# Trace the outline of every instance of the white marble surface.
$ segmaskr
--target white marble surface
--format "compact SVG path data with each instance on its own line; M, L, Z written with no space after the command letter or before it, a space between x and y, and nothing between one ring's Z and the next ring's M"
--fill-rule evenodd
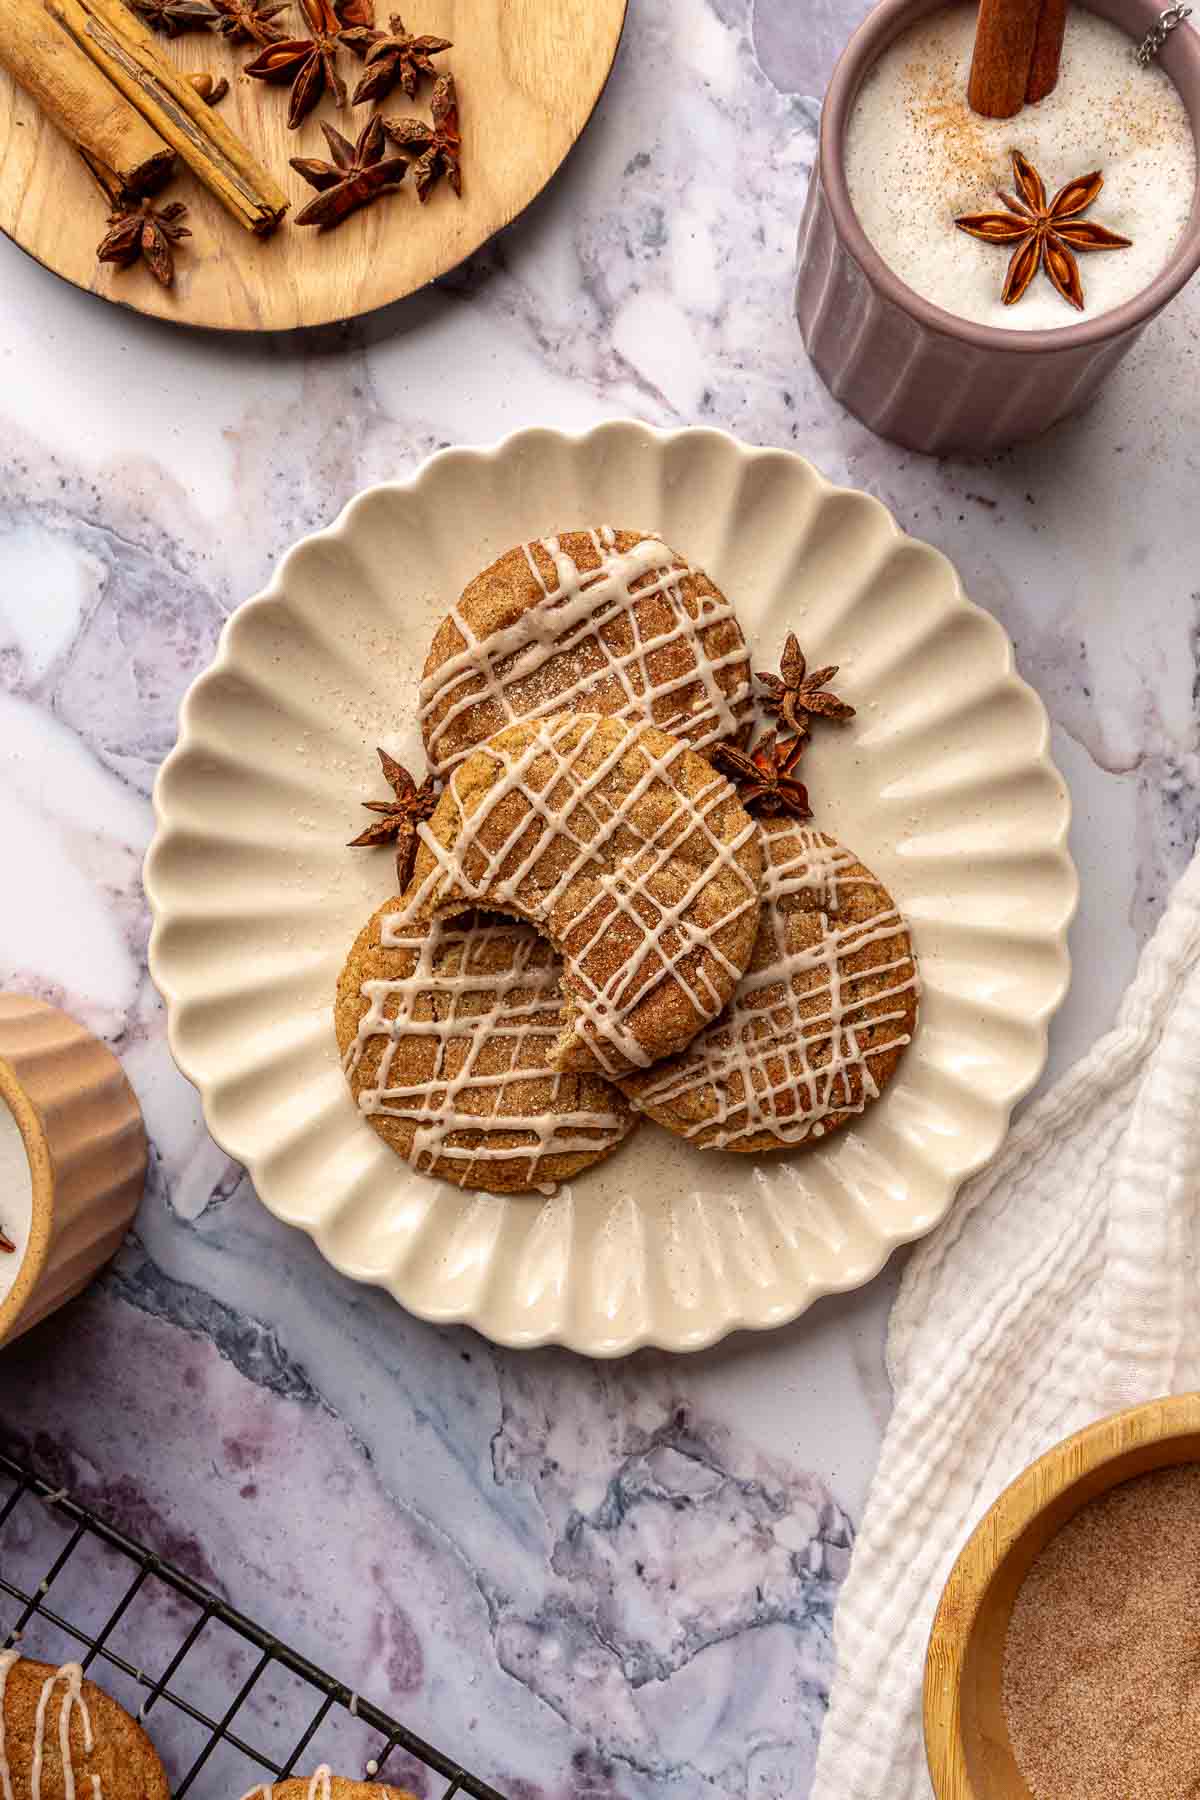
M834 479L867 487L957 562L971 594L1003 620L1054 721L1056 754L1073 790L1083 902L1073 936L1077 978L1053 1032L1052 1067L1062 1067L1100 1032L1196 835L1197 582L1194 521L1200 471L1199 293L1187 296L1148 333L1093 412L1037 446L987 463L930 463L876 441L832 403L807 367L791 315L791 263L820 90L862 0L632 0L627 35L600 112L554 187L515 228L441 287L363 325L302 340L249 342L157 327L71 291L0 242L0 824L7 853L0 909L0 981L53 998L115 1044L139 1093L154 1142L153 1174L134 1238L91 1296L0 1358L0 1424L84 1496L155 1541L520 1800L656 1795L803 1796L829 1675L829 1618L888 1403L881 1348L894 1267L862 1294L822 1304L795 1327L678 1362L655 1354L601 1367L559 1353L499 1354L467 1332L430 1329L331 1273L308 1242L274 1222L205 1132L193 1092L172 1067L147 967L140 862L152 828L148 793L186 685L208 660L221 621L297 536L328 521L354 492L452 441L487 441L529 422L577 428L622 413L665 425L710 421L760 443L798 447Z

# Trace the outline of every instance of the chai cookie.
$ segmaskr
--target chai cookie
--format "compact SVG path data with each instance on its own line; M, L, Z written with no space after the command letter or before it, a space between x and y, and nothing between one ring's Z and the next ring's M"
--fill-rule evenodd
M165 1770L144 1731L122 1707L83 1676L79 1663L58 1667L22 1658L16 1651L0 1652L0 1792L14 1800L66 1800L103 1793L103 1800L171 1800Z
M759 821L766 857L761 920L752 959L726 1014L696 1037L683 1054L619 1083L635 1107L702 1148L749 1152L786 1148L827 1136L863 1110L887 1085L916 1026L919 982L911 938L890 894L857 858L831 838L782 816Z
M729 782L683 742L646 724L584 714L558 714L502 731L456 768L430 819L420 827L417 857L406 899L429 918L480 906L515 914L538 926L562 957L563 1028L554 1059L559 1068L617 1075L679 1050L724 1008L751 956L758 924L762 850L756 829Z
M753 714L748 649L732 606L706 575L653 535L601 527L588 531L572 531L512 548L473 580L437 630L425 664L421 689L421 725L430 769L443 777L476 747L513 722L568 710L649 722L699 748L736 735Z
M416 1800L410 1792L380 1783L360 1781L333 1775L328 1765L321 1765L310 1778L290 1778L274 1784L262 1784L251 1790L242 1800Z
M497 1192L550 1191L610 1153L630 1130L636 1117L617 1089L597 1074L564 1072L551 1065L561 1026L560 963L550 944L526 923L478 918L415 919L399 897L379 909L356 939L339 981L334 1021L345 1070L359 1109L384 1141L418 1170L465 1188Z

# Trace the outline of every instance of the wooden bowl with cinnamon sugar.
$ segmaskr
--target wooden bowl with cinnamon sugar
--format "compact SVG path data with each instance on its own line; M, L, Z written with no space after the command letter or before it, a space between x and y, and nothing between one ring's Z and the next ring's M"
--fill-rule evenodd
M1153 1401L1102 1419L1052 1448L1003 1492L978 1525L961 1552L942 1595L930 1637L924 1680L924 1733L931 1781L937 1800L1031 1800L1031 1791L1016 1762L1003 1704L1003 1670L1006 1639L1019 1589L1035 1560L1051 1540L1086 1504L1137 1476L1179 1464L1200 1463L1200 1393Z

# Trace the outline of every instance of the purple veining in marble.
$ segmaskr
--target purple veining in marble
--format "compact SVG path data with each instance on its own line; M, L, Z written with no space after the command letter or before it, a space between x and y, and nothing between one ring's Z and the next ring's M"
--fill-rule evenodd
M195 1094L169 1061L161 1005L146 975L140 862L152 830L149 788L179 701L232 605L268 580L277 557L369 483L408 472L430 450L542 422L573 430L624 412L661 424L707 423L805 453L832 478L876 491L905 525L952 556L970 593L1004 622L1055 723L1055 756L1072 784L1084 898L1072 943L1086 971L1053 1030L1058 1067L1106 1026L1135 956L1196 836L1196 579L1190 534L1200 396L1193 374L1197 300L1188 294L1149 332L1090 415L1028 450L976 464L907 458L840 413L807 366L791 314L792 259L823 80L863 1L635 0L614 78L580 147L527 217L438 289L353 328L289 340L229 340L170 331L74 294L0 242L0 831L9 850L0 933L0 980L53 998L115 1045L144 1106L154 1158L136 1237L89 1297L0 1358L0 1424L89 1496L522 1800L803 1796L829 1678L829 1619L887 1403L880 1347L893 1275L781 1332L676 1361L651 1354L602 1368L561 1353L498 1353L467 1332L432 1329L331 1272L309 1243L271 1219L205 1130ZM174 1639L182 1620L152 1608L146 1654ZM212 1800L244 1791L233 1769L213 1771ZM227 1646L199 1685L236 1673Z

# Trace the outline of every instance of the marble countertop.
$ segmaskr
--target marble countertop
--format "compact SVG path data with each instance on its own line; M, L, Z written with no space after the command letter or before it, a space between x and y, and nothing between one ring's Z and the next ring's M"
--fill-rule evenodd
M661 425L711 422L758 443L799 448L833 479L866 487L956 562L973 597L1001 618L1054 723L1054 752L1075 796L1073 843L1083 882L1073 990L1053 1029L1051 1071L1064 1067L1103 1030L1197 832L1196 701L1200 614L1193 527L1200 473L1199 290L1151 327L1092 412L1034 447L985 462L930 462L876 441L831 401L807 366L791 313L791 268L821 89L863 0L632 0L626 38L600 111L556 183L518 224L440 287L363 324L302 339L228 340L155 326L72 291L0 241L0 809L8 872L0 901L0 981L56 1001L115 1045L139 1094L153 1140L153 1171L134 1237L92 1293L0 1357L0 1426L87 1500L160 1546L518 1800L716 1794L768 1800L805 1794L830 1674L830 1619L888 1407L882 1337L897 1270L768 1337L740 1337L688 1360L653 1354L599 1366L560 1352L503 1353L463 1330L434 1330L331 1272L308 1241L275 1222L205 1131L194 1092L170 1063L161 1005L148 977L140 863L151 832L150 789L185 687L207 663L222 621L298 536L331 520L350 495L450 442L484 442L531 422L575 428L627 413Z

